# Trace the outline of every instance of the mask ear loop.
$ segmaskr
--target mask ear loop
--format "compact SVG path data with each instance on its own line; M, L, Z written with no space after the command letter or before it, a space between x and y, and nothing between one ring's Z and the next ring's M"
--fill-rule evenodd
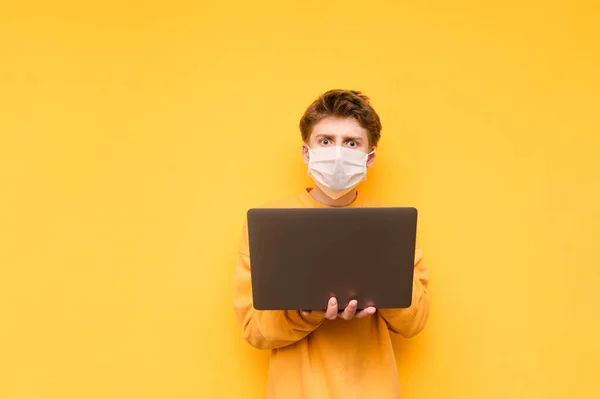
M309 159L307 167L307 175L311 176L310 175L310 169L312 161L312 152L311 148L307 145L306 146L308 153Z
M367 154L367 158L365 162L365 170L364 179L366 182L368 176L366 162L368 162L368 157L374 154L376 150L374 149L369 153Z

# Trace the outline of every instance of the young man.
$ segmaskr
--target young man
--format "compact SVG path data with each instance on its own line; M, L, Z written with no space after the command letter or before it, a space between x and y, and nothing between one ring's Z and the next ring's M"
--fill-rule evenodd
M357 313L357 301L351 301L343 312L339 312L335 297L322 307L327 311L259 311L253 308L247 229L244 230L234 277L234 305L244 338L256 348L272 350L266 398L296 399L363 398L389 399L401 397L390 333L412 338L423 329L429 313L428 272L422 258L420 248L416 250L412 305L406 309L377 309L369 307ZM357 186L365 178L367 169L373 165L381 128L380 119L366 96L357 91L333 90L322 95L309 106L300 122L303 158L316 185L291 198L267 205L271 207L294 208L323 207L358 207L381 206L358 194ZM332 248L332 251L349 251L353 245L360 245L361 237L356 237L356 242L348 242L349 248Z

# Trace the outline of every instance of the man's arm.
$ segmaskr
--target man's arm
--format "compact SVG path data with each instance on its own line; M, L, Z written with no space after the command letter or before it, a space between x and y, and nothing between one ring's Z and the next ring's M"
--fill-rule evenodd
M253 308L250 266L250 260L248 254L247 228L244 233L235 268L234 279L233 302L237 318L241 326L242 333L245 339L253 346L260 349L274 349L292 344L302 339L318 327L324 319L324 315L316 312L305 314L299 311L284 311L280 310L266 311L260 311Z
M422 251L417 249L415 257L415 266L413 282L412 304L409 308L401 309L380 309L379 312L387 324L390 330L403 336L409 338L414 336L424 329L429 313L429 295L427 289L429 281L429 273L427 268L422 259Z

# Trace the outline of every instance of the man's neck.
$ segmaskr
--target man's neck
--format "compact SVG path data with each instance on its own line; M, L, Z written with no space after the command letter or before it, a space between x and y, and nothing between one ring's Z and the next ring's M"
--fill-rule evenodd
M357 190L356 188L347 193L341 197L337 199L333 199L326 194L316 185L310 191L309 193L313 198L320 203L326 206L335 207L344 207L349 205L353 203L357 196Z

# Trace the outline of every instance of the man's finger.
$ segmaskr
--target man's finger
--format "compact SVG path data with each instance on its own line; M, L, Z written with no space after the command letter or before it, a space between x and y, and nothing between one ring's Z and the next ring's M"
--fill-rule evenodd
M329 300L327 309L325 313L325 318L332 320L336 319L338 312L338 307L337 300L334 296Z
M366 308L355 315L355 318L362 318L371 315L375 314L376 310L376 308L372 307L368 307Z
M345 320L350 320L354 315L356 311L357 305L357 301L355 300L351 300L340 317L344 319Z

